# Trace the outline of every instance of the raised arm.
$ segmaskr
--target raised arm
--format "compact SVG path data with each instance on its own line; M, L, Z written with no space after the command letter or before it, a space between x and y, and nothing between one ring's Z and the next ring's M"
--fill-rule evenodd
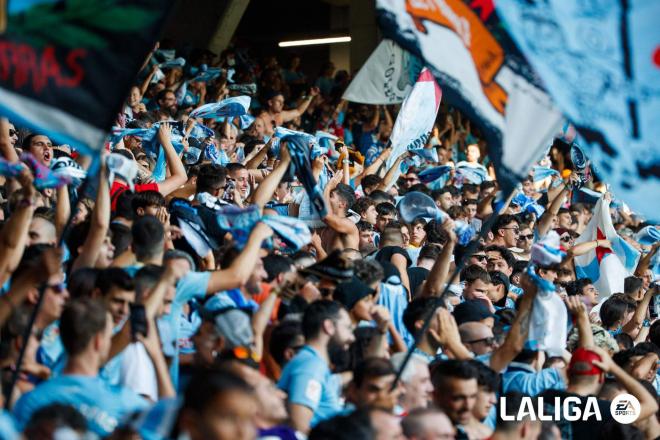
M144 96L154 75L159 68L157 65L153 65L149 72L140 86L140 92L141 96Z
M594 345L594 340L587 310L579 296L568 296L566 300L567 307L573 318L574 324L578 330L578 347L586 348Z
M649 252L641 257L635 271L635 276L642 276L646 271L649 267L652 261L660 246L660 240L654 244Z
M521 284L525 294L521 297L518 311L504 342L501 346L494 350L490 360L490 367L498 373L504 370L509 364L522 350L528 334L533 304L537 293L537 287L526 275L522 275Z
M598 239L593 241L583 242L575 245L570 248L567 253L569 257L574 257L586 254L590 251L595 249L598 247L604 247L611 248L611 243L606 239Z
M268 142L259 149L255 149L251 154L246 157L245 161L245 165L248 170L257 169L260 164L262 163L268 152L274 140L274 137L271 137Z
M479 202L477 208L477 212L476 216L480 219L485 219L493 213L492 203L496 196L496 191L489 194L480 201Z
M277 187L289 168L291 160L288 149L285 145L281 145L281 159L278 165L274 168L272 172L266 176L251 197L251 201L262 209L265 205L272 197L277 188Z
M29 170L25 169L18 179L22 185L20 198L16 208L3 227L0 233L0 285L4 284L17 267L21 259L28 240L28 232L35 208L35 201L36 191L32 184L33 178Z
M622 332L629 334L634 340L641 329L651 300L657 292L657 285L652 289L648 289L642 299L638 304L632 318L626 324L622 329Z
M404 155L400 155L396 160L392 166L387 172L378 188L378 189L386 191L392 186L393 182L397 177L400 173L400 165L404 158Z
M159 192L163 195L166 196L187 182L187 175L183 164L171 142L171 126L167 123L161 123L158 132L158 140L164 150L167 164L170 174L166 179L158 183Z
M277 301L279 290L275 288L273 288L266 299L261 303L258 310L254 314L251 321L254 337L254 352L260 359L263 355L264 338L263 337L272 313Z
M429 329L429 335L438 341L443 350L454 359L463 360L468 360L473 358L472 354L468 349L461 341L458 326L453 315L446 308L438 308L433 319L437 319L437 333L434 329Z
M387 129L391 130L393 126L393 120L389 111L387 107L385 106L384 105L383 110L385 120L385 124Z
M377 158L368 166L364 170L360 179L367 175L376 174L381 166L383 165L391 153L392 149L390 148L385 148Z
M307 109L313 100L319 93L319 89L316 87L312 87L309 91L308 95L296 109L283 111L281 112L282 122L287 122L292 120L302 115Z
M593 363L605 372L613 375L618 382L631 394L637 398L640 404L641 408L638 421L642 421L651 416L654 416L658 410L658 405L656 396L650 394L643 385L614 362L608 354L608 353L599 347L594 345L588 350L595 352L601 357L601 361L594 360Z
M254 270L261 246L263 241L271 236L273 232L265 223L257 223L251 233L247 243L242 251L228 268L212 272L209 281L206 294L212 294L221 291L240 287L246 283L249 277Z
M341 234L357 234L357 227L350 219L336 215L329 210L328 212L322 220L331 228L335 231ZM343 171L338 171L329 181L324 190L324 198L328 206L330 206L330 194L343 179Z
M71 213L71 209L68 189L68 185L64 185L56 190L57 198L55 209L55 220L56 234L59 240L69 218Z
M156 375L158 390L158 396L161 398L172 398L176 397L176 390L171 379L168 366L164 355L162 349L159 338L155 319L151 316L148 320L148 334L146 337L140 334L137 335L138 342L142 343L153 364Z
M381 106L377 105L375 107L374 114L371 120L363 126L363 132L367 132L375 130L378 126L380 121L380 107Z
M457 240L454 230L454 224L452 220L448 218L442 226L448 234L449 239L442 249L440 254L434 264L424 285L422 293L423 296L437 296L441 294L446 283L451 263L451 259ZM413 291L410 295L414 295Z
M539 237L544 237L551 228L553 220L557 214L569 190L568 184L565 184L563 188L557 196L553 199L548 208L543 214L540 218L537 225L537 231Z
M106 171L105 164L101 164L99 172L99 185L95 205L92 213L89 231L81 250L73 265L72 270L94 266L98 257L101 246L106 238L110 222L111 211L110 204L111 206L108 182L106 175Z

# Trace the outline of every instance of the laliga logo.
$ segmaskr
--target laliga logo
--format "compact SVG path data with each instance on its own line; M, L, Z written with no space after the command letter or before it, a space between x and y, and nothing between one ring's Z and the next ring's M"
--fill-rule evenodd
M528 418L533 421L585 421L593 418L597 421L603 421L597 399L593 397L587 397L583 409L579 406L583 400L577 397L567 397L563 399L555 397L552 408L545 408L543 397L523 397L520 407L516 415L508 415L506 408L506 397L500 397L500 417L506 421L518 421ZM618 422L624 424L631 424L639 417L641 406L637 398L629 394L621 394L611 402L610 409L613 418Z

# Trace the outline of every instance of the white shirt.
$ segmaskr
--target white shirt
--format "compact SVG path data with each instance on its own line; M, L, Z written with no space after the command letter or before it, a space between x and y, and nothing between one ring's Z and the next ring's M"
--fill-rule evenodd
M146 396L154 402L158 400L158 384L154 365L142 343L136 342L127 346L122 355L120 370L120 384L123 386L132 390L139 395Z

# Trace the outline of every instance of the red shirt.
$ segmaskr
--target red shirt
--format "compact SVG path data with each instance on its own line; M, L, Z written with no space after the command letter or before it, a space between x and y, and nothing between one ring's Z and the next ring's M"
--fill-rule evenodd
M112 185L110 190L111 202L111 210L115 212L118 198L124 191L129 190L129 186L125 184L118 181L114 181ZM145 184L140 184L134 185L135 192L154 191L159 191L158 184L154 183L149 183Z

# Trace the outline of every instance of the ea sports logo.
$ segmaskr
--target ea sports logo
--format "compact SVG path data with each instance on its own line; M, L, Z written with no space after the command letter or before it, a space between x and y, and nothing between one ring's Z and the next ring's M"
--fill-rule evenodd
M630 424L637 420L641 411L641 404L635 396L628 394L620 394L612 400L610 407L611 414L616 421L622 424Z

